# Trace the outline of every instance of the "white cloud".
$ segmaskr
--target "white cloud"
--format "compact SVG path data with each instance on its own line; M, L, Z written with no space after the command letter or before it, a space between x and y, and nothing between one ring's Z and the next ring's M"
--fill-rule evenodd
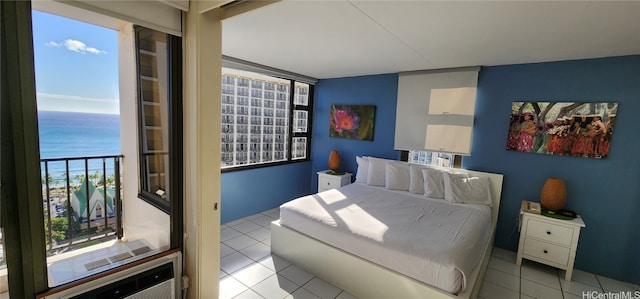
M73 95L53 94L38 92L37 95L38 110L57 111L97 113L119 114L119 99L93 98Z
M101 54L106 54L107 52L96 48L87 46L84 42L78 40L70 39L66 39L64 42L60 43L53 41L49 41L44 45L51 47L59 47L64 46L67 50L78 53L83 54L89 53L98 55Z
M91 47L87 47L86 50L86 51L91 53L94 54L99 54L103 52L104 51L101 51L95 48Z
M59 47L63 46L59 43L52 41L48 41L50 42L45 43L45 46L52 47Z
M75 52L81 53L85 53L86 51L86 44L80 41L71 39L68 39L64 41L64 43L65 47L69 50Z
M118 103L120 99L115 99L95 98L85 97L72 95L56 94L51 94L38 92L37 95L39 97L44 97L52 99L58 99L77 100L91 102L113 103Z

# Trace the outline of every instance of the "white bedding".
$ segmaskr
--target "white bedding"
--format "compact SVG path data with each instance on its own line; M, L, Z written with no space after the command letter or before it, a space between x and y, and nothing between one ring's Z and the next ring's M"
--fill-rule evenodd
M341 188L299 198L284 204L280 208L280 223L323 242L453 294L463 291L466 286L466 279L483 255L482 249L489 240L491 222L491 210L488 206L469 204L453 204L441 199L433 199L403 191L393 191L360 183L355 183Z

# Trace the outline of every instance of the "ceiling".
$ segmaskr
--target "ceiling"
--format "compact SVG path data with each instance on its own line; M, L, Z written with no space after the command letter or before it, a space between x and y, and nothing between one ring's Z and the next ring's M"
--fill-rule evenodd
M432 69L472 66L487 66L640 54L640 2L590 1L398 1L289 1L285 0L223 20L223 54L229 56L320 79Z

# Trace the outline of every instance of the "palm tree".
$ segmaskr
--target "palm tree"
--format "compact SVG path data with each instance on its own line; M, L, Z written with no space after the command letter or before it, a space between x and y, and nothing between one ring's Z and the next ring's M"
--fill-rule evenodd
M79 188L83 181L84 181L85 177L84 175L75 175L73 178L72 183L72 185L71 183L73 189L76 190Z
M97 171L94 173L89 175L89 179L93 182L94 185L98 186L102 185L103 180L102 179L102 175Z
M47 174L45 178L45 176L42 177L42 183L43 185L48 183L49 186L57 185L59 182L59 180L55 178L50 174Z
M107 177L106 182L107 186L112 186L115 182L115 174L112 174Z

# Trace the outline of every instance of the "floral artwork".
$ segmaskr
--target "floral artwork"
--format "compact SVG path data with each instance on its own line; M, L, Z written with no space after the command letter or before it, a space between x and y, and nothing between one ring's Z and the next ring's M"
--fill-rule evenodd
M506 149L515 151L564 156L568 156L599 159L604 159L609 155L616 116L618 104L610 102L596 102L592 103L578 102L513 102L509 131L507 137Z
M365 140L373 141L373 134L375 115L375 106L371 105L331 105L330 122L330 128L329 132L330 137L338 137L350 139Z

